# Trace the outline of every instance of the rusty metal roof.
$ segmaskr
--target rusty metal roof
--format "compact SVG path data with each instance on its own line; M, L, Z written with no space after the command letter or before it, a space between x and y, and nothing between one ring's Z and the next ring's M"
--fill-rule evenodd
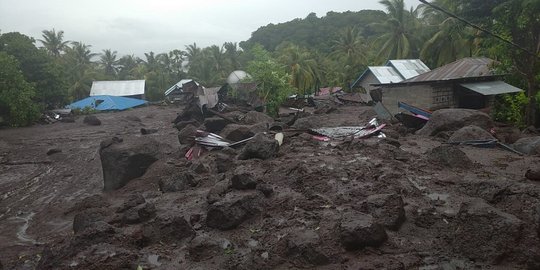
M464 58L443 66L409 79L403 81L402 83L417 82L439 81L461 79L465 78L486 77L495 75L492 70L491 67L494 61L488 58L480 57L482 58Z

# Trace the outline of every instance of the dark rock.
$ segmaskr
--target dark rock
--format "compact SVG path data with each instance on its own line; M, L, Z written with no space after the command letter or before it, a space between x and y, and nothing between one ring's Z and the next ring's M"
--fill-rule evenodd
M72 242L71 245L75 248L84 246L85 247L100 243L109 243L114 240L114 236L116 232L115 228L111 225L103 221L99 220L98 221L91 223L86 227L82 230L75 234L75 237Z
M209 206L206 219L206 223L208 227L224 230L234 229L243 222L260 212L261 198L260 192L252 191L250 192L230 192L222 199Z
M256 134L251 130L251 126L248 125L230 124L224 128L220 134L221 134L221 136L229 140L234 142L243 140L252 137Z
M99 221L104 221L106 217L106 211L102 209L98 208L91 208L78 213L74 216L73 225L73 230L75 234L76 234L84 230L93 226L93 224Z
M274 193L274 190L272 186L271 185L262 183L263 184L257 184L256 189L257 190L261 192L264 196L268 198L269 197Z
M513 215L503 212L489 205L480 199L476 199L470 202L463 203L458 213L454 225L451 246L460 254L474 260L489 261L492 263L496 263L515 249L518 244L523 228L523 222Z
M207 203L212 204L220 200L221 199L223 195L225 195L228 190L230 186L230 185L229 181L224 180L215 184L209 191L206 198L207 198Z
M244 115L243 122L247 124L253 124L266 123L270 123L274 122L274 119L266 114L260 112L254 111L250 111Z
M312 113L317 114L328 114L333 112L337 110L337 107L333 105L324 105L319 107Z
M253 189L255 189L257 185L257 180L251 169L246 167L241 166L241 167L236 168L236 169L231 179L231 184L232 188L240 190Z
M160 179L158 184L161 191L166 193L169 192L176 192L184 190L190 187L195 187L198 183L193 175L189 172L183 172L178 175L170 177L165 177Z
M194 172L198 174L205 174L210 172L210 170L209 165L205 162L201 160L194 160L190 166L189 169Z
M535 136L537 137L530 137L522 138L516 141L512 146L518 151L525 154L530 155L540 155L540 136Z
M291 258L300 260L302 262L314 265L324 265L329 263L330 259L324 254L318 250L320 243L320 239L316 232L312 230L298 230L288 235L287 241L287 256Z
M128 141L119 142L117 141L106 141L102 142L99 152L103 171L104 187L105 192L118 189L124 186L131 180L143 175L151 164L158 160L160 144L156 141L148 137L136 137Z
M206 131L214 133L218 133L222 131L229 123L229 121L219 117L213 117L205 119L204 124Z
M221 254L223 251L221 247L219 242L214 238L207 236L197 236L192 239L187 248L188 254L189 259L193 261L198 262L210 259L215 256Z
M142 135L146 135L156 133L158 132L158 129L150 129L142 128L141 127L140 132Z
M140 194L131 194L124 202L121 207L120 206L116 212L123 212L127 210L142 204L146 202L145 198Z
M197 129L196 127L190 124L187 125L179 131L178 135L178 139L180 144L185 144L189 145L193 143L195 135L196 135Z
M535 181L540 181L540 167L536 167L538 168L532 168L527 170L525 174L525 177L530 180Z
M186 126L191 125L198 126L200 123L194 120L189 120L191 121L182 121L175 124L174 127L179 131L180 131L186 127Z
M450 137L448 141L451 142L457 142L477 140L495 140L495 138L487 131L477 126L471 125L469 125L458 130Z
M129 209L123 213L122 218L122 222L125 224L137 224L148 220L152 218L156 215L156 209L153 203L145 203L145 204L132 208Z
M239 154L238 159L242 160L251 159L263 159L263 160L271 158L275 156L279 149L279 145L277 141L273 138L267 138L264 134L260 133L247 143Z
M458 148L453 146L438 146L430 151L428 154L428 159L432 162L434 162L444 166L447 166L453 168L468 168L472 166L472 161L468 158L466 154Z
M381 194L373 195L369 196L366 200L362 205L362 210L370 214L375 218L375 222L384 226L392 230L398 230L405 220L405 215L404 204L402 199L400 195L393 193L395 194Z
M62 151L61 149L55 148L51 148L53 149L49 149L46 154L48 155L52 155L57 153L61 153Z
M93 115L89 115L84 117L83 123L90 125L96 126L101 125L101 121L95 116Z
M233 155L226 154L221 151L220 153L216 154L215 161L217 172L218 173L223 173L229 171L234 166L234 162Z
M387 235L383 225L377 224L372 216L360 212L350 211L343 214L339 228L340 240L345 249L350 250L355 250L370 246L375 247L379 246L387 240Z
M94 208L102 208L107 207L111 204L100 194L96 194L86 197L80 201L75 203L75 205L67 210L64 214L68 214L74 212L79 212L87 209Z
M144 224L143 229L143 236L147 243L161 243L171 244L183 240L187 238L191 238L195 236L195 232L191 226L183 217L179 216L158 216L152 221Z
M434 112L425 126L416 133L420 135L433 136L440 132L447 131L455 131L465 126L474 125L486 130L490 130L493 126L493 122L487 114L476 110L466 109L442 109Z
M306 130L316 128L320 128L319 119L313 116L308 116L310 117L301 118L296 120L292 126L292 128L297 129Z

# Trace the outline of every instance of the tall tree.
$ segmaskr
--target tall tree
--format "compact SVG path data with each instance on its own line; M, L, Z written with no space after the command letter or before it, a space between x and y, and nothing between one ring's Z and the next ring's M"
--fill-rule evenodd
M22 73L19 68L19 62L12 56L0 51L0 66L2 67L0 70L0 117L4 118L3 122L7 122L9 125L16 126L23 126L31 124L38 117L38 109L32 100L34 96L34 88L31 83L26 82Z
M400 59L413 57L416 48L414 31L417 24L414 12L408 11L405 9L404 0L381 0L379 3L383 4L387 11L388 19L383 23L374 24L378 29L384 33L375 41L375 46L380 48L377 57L380 63L390 59Z
M61 30L57 32L53 29L51 30L43 30L42 33L42 37L44 38L39 40L42 44L49 54L55 57L59 57L61 53L65 50L69 41L64 41L64 31Z
M455 18L449 17L441 12L429 6L421 6L423 18L427 24L426 28L433 28L431 36L424 44L420 56L429 66L438 67L464 57L472 56L474 48L474 31L469 27ZM458 1L446 0L436 0L433 3L455 14L462 13L462 9L463 5Z
M116 78L116 77L118 70L119 66L118 68L117 52L116 51L112 51L109 49L107 49L102 52L100 56L99 63L103 69L105 74L106 75L111 77L112 78Z
M308 51L294 44L289 44L278 45L277 54L281 56L277 60L284 65L285 69L291 76L290 82L291 86L295 87L301 94L312 93L319 84L320 81L316 62Z

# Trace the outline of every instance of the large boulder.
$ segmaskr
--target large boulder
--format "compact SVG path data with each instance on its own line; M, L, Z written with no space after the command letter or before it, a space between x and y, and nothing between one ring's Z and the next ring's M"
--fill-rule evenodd
M522 138L516 141L513 145L514 149L515 149L520 152L529 155L540 155L540 136L533 136L535 137L530 137Z
M146 243L163 243L170 244L175 243L182 240L194 237L196 233L188 221L186 221L183 217L179 216L157 216L153 221L149 222L144 225L142 230L144 239Z
M107 214L105 210L100 208L92 208L80 212L75 215L74 218L72 227L75 234L77 234L87 229L92 227L97 222L101 222L105 221Z
M382 194L370 195L362 205L362 211L369 213L375 218L375 222L380 224L392 230L398 230L405 220L405 216L404 203L401 196L395 193L391 194Z
M251 124L268 123L273 123L274 121L274 119L266 114L260 112L254 111L250 111L244 115L243 122L247 124Z
M248 167L240 166L235 169L235 170L232 177L231 178L231 184L232 188L239 190L242 190L255 189L258 183L257 179L253 172Z
M243 222L260 212L262 194L257 191L250 191L248 192L231 192L226 194L224 198L209 206L206 219L206 223L208 227L224 230L234 229Z
M321 242L319 236L315 231L311 230L305 230L303 229L292 232L287 238L287 257L298 260L301 263L305 263L315 265L324 265L329 263L330 259L323 253L319 250L320 242Z
M540 181L540 166L537 164L535 168L528 169L525 174L525 177L530 180L535 181Z
M184 190L190 187L194 187L199 183L193 175L193 174L188 171L185 171L178 174L179 175L166 176L160 179L158 183L161 191L165 193L170 192L176 192Z
M194 125L190 124L189 124L180 130L177 136L178 136L178 140L181 145L189 145L193 143L195 135L196 135L197 129Z
M448 141L451 142L461 142L465 141L484 140L495 140L495 138L487 131L477 126L473 125L469 125L458 130L450 137Z
M382 245L386 241L388 237L383 226L375 222L375 219L370 215L354 211L349 211L343 214L339 227L340 242L344 246L346 250L358 250L368 246L375 247Z
M149 166L158 160L160 145L156 140L148 137L135 137L125 140L115 137L112 139L106 140L101 142L99 150L103 173L104 185L104 190L109 191L118 189L124 186L132 179L142 176L146 171Z
M243 140L254 136L255 134L249 125L229 124L222 130L221 135L223 137L229 140L234 142Z
M262 160L268 159L274 157L277 153L279 149L279 145L277 141L273 138L268 138L263 133L259 133L251 140L246 144L239 154L238 159L242 160L253 159L264 159Z
M496 262L514 250L518 244L523 228L523 222L513 215L504 212L491 206L479 198L469 202L463 203L457 215L453 231L451 246L459 253L471 259L492 262Z
M433 136L440 132L449 131L455 131L465 126L474 125L486 130L490 130L493 126L493 123L490 117L486 114L477 110L465 109L442 109L434 112L425 126L416 133L420 135Z
M443 166L454 168L468 168L472 166L473 162L469 159L465 153L458 148L454 146L443 145L436 147L429 152L427 156L430 162L433 162Z
M208 236L204 235L200 235L193 238L187 247L188 254L188 258L193 261L198 262L210 259L215 256L219 255L223 252L223 248L221 247L220 242L213 237Z
M92 125L95 126L101 125L101 121L95 116L93 115L89 115L84 117L83 122L84 123L88 125Z
M224 129L229 123L229 121L224 119L220 117L213 117L209 118L206 118L204 122L204 124L206 131L214 133L218 133Z

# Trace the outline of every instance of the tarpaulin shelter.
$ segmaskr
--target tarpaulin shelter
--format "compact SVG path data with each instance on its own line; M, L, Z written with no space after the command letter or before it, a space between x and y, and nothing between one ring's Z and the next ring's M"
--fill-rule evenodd
M143 105L147 103L147 101L139 99L122 97L105 95L99 95L97 96L91 96L68 105L68 108L73 109L83 109L87 107L97 110L102 111L117 110L119 111Z

